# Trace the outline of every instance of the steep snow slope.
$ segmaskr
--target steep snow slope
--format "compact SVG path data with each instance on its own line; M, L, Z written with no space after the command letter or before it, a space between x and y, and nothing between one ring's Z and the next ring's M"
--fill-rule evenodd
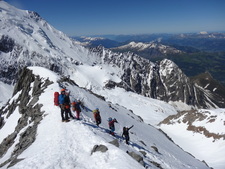
M0 40L2 47L0 54L1 68L1 79L8 78L8 79L15 74L14 69L18 70L20 67L32 65L37 65L45 67L50 68L55 71L60 72L67 74L71 71L72 73L74 70L74 65L84 62L91 65L96 61L96 57L89 55L89 51L83 47L77 44L63 33L57 30L50 25L35 12L20 10L10 5L3 1L0 1L0 35L1 39ZM12 72L11 74L7 74L8 70ZM67 66L67 69L63 68Z
M7 101L7 100L11 98L13 91L13 86L11 85L6 84L0 81L0 94L1 92L0 97L0 107L2 107Z
M165 132L180 146L186 151L190 152L192 154L196 157L207 162L208 165L216 169L223 169L225 165L225 140L224 142L225 136L225 109L206 110L202 109L201 110L188 112L182 112L176 115L167 118L161 123L160 128Z
M133 151L139 154L143 157L146 167L153 168L157 168L156 165L166 169L195 168L205 169L208 168L205 164L199 161L189 154L185 152L170 141L163 133L141 121L141 119L128 110L118 105L112 104L110 108L108 103L85 90L66 82L60 83L68 88L71 92L71 99L82 99L86 108L82 110L82 121L71 121L68 123L62 123L59 108L53 105L53 95L54 91L59 91L59 86L56 82L59 78L56 74L46 69L38 67L30 67L34 74L39 75L43 83L47 78L55 83L48 86L40 96L37 104L42 104L41 110L44 114L37 128L37 132L35 141L17 157L17 163L10 168L43 168L93 168L99 169L104 168L126 168L133 169L144 168L129 156L125 151ZM11 129L16 127L18 119L22 116L18 108L8 117L4 116L6 123L0 131L4 131L4 135L1 140L8 134L12 132L6 126L11 123ZM33 122L27 124L16 137L14 143L4 156L0 160L1 163L8 159L16 146L17 143L20 142L21 137L26 137L21 133L34 124ZM116 118L119 122L116 126L116 137L113 137L107 133L107 118L110 116ZM122 126L129 126L133 124L134 126L130 131L131 143L129 146L125 144L121 137ZM97 107L101 110L102 123L99 128L94 124L92 114L90 111ZM91 154L92 148L100 144L107 146L109 150L104 153L98 152ZM107 143L116 138L119 142L119 148ZM24 90L18 92L10 102L19 97ZM30 95L35 90L32 82L29 91ZM143 156L139 151L147 153ZM152 148L157 147L158 152ZM7 167L7 163L3 168Z

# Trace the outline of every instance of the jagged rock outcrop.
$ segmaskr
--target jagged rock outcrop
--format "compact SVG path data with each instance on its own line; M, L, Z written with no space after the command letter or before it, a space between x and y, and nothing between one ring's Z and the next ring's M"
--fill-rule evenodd
M215 102L217 106L220 107L224 108L225 96L225 86L224 86L220 83L214 79L213 78L209 72L206 72L192 78L192 80L197 87L201 90L210 91L208 95L206 95L207 98L199 98L199 100L204 100L208 98L210 99L213 105Z
M0 110L2 121L2 125L4 125L6 120L15 112L16 108L21 116L20 117L13 133L12 133L7 137L0 143L0 158L8 151L8 149L14 146L14 149L10 159L1 164L0 163L0 167L1 167L9 163L12 165L21 160L17 159L17 156L20 154L34 142L36 137L36 133L38 125L42 119L43 111L41 111L42 104L38 104L39 97L44 90L52 83L48 80L44 80L37 76L33 75L31 70L25 68L20 72L20 76L15 86L12 98L8 104ZM14 145L16 138L20 141Z
M219 96L214 94L213 88L206 90L198 83L196 83L196 79L192 80L184 74L181 70L175 63L170 60L166 59L162 60L161 62L153 63L132 53L114 53L102 47L99 47L91 50L96 53L101 57L104 64L110 64L115 65L122 69L123 71L120 84L110 81L106 84L107 89L108 88L116 86L122 87L129 91L133 91L139 94L149 97L162 100L167 102L172 101L180 101L185 103L199 108L220 107L225 107L225 96ZM207 83L211 83L210 79Z
M3 52L7 53L12 51L13 49L15 44L13 39L7 36L3 35L0 40L0 51Z

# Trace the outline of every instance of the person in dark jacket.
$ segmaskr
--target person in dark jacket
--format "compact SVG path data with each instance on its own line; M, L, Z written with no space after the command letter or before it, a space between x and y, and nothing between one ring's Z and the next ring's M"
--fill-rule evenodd
M123 130L122 137L124 137L126 141L126 144L129 144L130 137L129 136L129 131L133 126L133 124L130 128L127 127L123 127Z
M99 126L100 123L101 125L101 119L100 112L98 108L97 107L94 111L93 109L93 115L97 126Z
M72 114L71 111L70 107L71 108L70 104L71 105L70 99L69 95L70 97L70 93L67 89L65 92L64 104L65 108L65 113L68 121L69 119L69 117L73 119L75 119Z

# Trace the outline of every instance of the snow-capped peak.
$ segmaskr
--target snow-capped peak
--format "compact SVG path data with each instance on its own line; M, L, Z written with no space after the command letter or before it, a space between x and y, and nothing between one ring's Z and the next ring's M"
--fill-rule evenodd
M128 48L126 47L134 48L138 48L138 50L143 50L147 48L154 48L158 45L157 44L153 42L150 43L136 42L133 41L128 44L120 47L118 48Z
M209 33L205 31L201 31L199 34L205 35Z
M52 57L56 59L62 56L72 58L76 57L76 60L83 61L81 55L87 51L81 46L76 44L74 40L72 40L63 33L57 30L38 15L37 13L25 10L20 10L16 8L11 6L2 0L0 3L1 8L0 13L1 18L0 23L0 36L7 36L13 39L17 45L21 46L23 51L32 52L36 55L41 55L44 57Z
M100 37L91 37L81 36L83 37L80 37L84 39L84 41L89 41L87 40L91 41L102 40L106 38Z
M125 49L127 50L132 49L130 50L134 49L138 51L142 51L151 49L155 49L160 51L160 52L164 54L169 53L181 53L181 51L169 46L164 45L157 42L144 43L142 42L135 42L133 41L125 45L118 47L118 49Z

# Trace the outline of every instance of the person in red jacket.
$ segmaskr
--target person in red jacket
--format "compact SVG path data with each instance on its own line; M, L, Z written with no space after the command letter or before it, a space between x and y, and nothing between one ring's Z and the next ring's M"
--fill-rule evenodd
M113 132L115 131L115 127L114 123L118 123L118 121L114 118L113 120L110 116L108 119L108 123L110 131L110 135L111 133L114 137L115 133Z
M76 119L79 120L80 118L81 106L80 108L81 104L81 101L80 100L72 102L72 110L75 111L76 111Z

